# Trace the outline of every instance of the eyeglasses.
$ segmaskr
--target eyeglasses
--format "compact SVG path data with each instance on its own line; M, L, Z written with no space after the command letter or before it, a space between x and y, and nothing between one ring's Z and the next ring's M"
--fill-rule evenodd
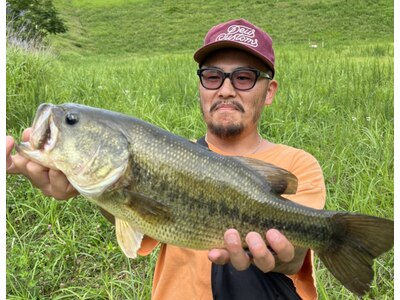
M255 69L249 68L239 68L230 73L223 72L222 70L215 68L204 68L197 70L197 74L203 87L210 90L215 90L220 88L227 77L230 79L231 83L235 89L243 91L252 89L255 85L258 78L261 77L271 80L273 78L268 74Z

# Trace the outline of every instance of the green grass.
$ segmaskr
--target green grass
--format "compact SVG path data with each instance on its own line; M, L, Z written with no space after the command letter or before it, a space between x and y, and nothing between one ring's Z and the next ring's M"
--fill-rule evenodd
M149 299L151 284L150 279L153 271L156 252L150 256L131 261L124 257L114 242L114 234L110 225L96 210L89 206L87 202L77 199L66 202L51 201L30 188L24 179L17 177L8 180L7 201L7 231L9 235L7 253L7 299L129 299L130 295L135 299ZM90 218L95 221L88 227Z
M393 218L394 122L393 93L393 3L385 1L274 1L268 7L261 1L251 1L258 8L250 11L247 4L233 1L229 6L212 0L195 9L192 2L117 1L111 7L108 1L60 1L56 2L63 10L65 20L75 25L67 35L53 39L52 51L25 51L12 47L7 48L7 132L17 137L31 123L37 105L42 102L76 102L111 109L142 118L179 135L192 139L201 136L205 130L198 104L197 81L192 53L200 43L207 28L219 20L241 15L271 30L276 41L278 93L272 106L265 109L260 127L262 135L274 142L287 144L307 150L319 160L324 172L327 189L327 209L346 210ZM112 227L95 208L81 197L61 202L44 196L22 177L10 175L7 179L7 299L150 299L151 281L157 253L135 260L127 260L118 247ZM377 260L374 267L376 274L372 289L365 299L394 299L394 259L391 251ZM357 299L334 279L317 258L316 266L320 299ZM139 29L137 42L131 39L128 19ZM308 39L317 39L319 48L309 48ZM146 35L152 37L153 45L145 40ZM350 29L350 24L361 24ZM356 9L349 9L351 3Z
M274 40L276 46L280 47L290 44L302 44L306 45L310 42L332 46L354 40L359 42L370 41L393 41L393 3L387 0L373 1L345 0L333 0L325 1L315 0L299 1L295 0L279 1L263 1L259 0L239 1L188 1L184 0L146 1L94 1L76 1L56 0L55 5L64 13L64 17L70 29L68 33L58 36L53 41L61 56L120 55L141 55L150 56L161 53L192 52L201 45L202 39L210 27L223 21L235 18L246 18L268 31Z

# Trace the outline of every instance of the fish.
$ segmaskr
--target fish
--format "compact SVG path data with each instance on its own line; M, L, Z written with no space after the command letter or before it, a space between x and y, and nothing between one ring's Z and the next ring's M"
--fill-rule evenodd
M44 103L38 107L33 123L30 140L15 145L18 153L49 168L62 171L77 191L94 204L114 216L117 241L123 252L130 258L135 258L144 235L164 243L192 249L205 250L224 247L223 233L230 228L235 228L241 233L242 245L246 248L245 235L252 230L264 236L267 229L275 228L284 234L294 246L312 249L331 273L349 290L358 295L363 295L369 290L374 274L372 266L374 259L392 248L394 237L394 221L389 219L343 211L333 211L309 208L286 199L281 195L297 193L297 178L292 173L270 164L255 159L220 155L198 144L137 118L113 111L72 103L56 104Z

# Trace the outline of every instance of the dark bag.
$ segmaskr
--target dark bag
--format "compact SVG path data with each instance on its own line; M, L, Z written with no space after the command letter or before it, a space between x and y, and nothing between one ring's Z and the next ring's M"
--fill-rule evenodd
M254 300L265 299L296 300L301 299L296 290L292 280L285 275L280 273L271 272L265 273L260 270L256 266L252 265L247 269L243 271L237 271L231 264L217 265L213 263L211 273L211 279L213 299L218 300ZM208 145L205 140L205 136L197 140L197 143L208 148Z

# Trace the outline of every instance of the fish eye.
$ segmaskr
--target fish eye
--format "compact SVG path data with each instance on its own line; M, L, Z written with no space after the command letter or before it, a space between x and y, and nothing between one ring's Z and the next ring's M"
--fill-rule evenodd
M74 124L78 123L79 119L78 114L74 113L68 113L65 118L66 123L69 125L76 125Z

